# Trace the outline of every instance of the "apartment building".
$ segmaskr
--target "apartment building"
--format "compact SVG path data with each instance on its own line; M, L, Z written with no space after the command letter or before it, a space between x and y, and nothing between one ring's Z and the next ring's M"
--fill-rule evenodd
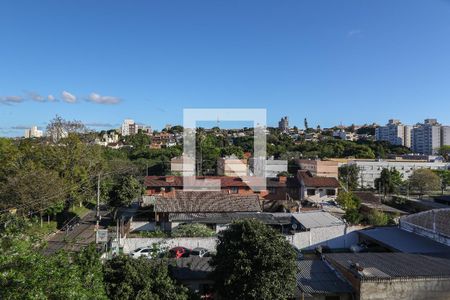
M417 124L412 131L412 150L417 153L426 154L431 155L436 154L441 146L441 126L436 119L427 119L421 124Z
M24 135L25 138L39 138L43 136L43 132L42 130L38 130L37 126L33 126L29 129L26 129Z
M151 132L151 129L147 129L146 126L137 124L134 120L130 119L125 119L121 126L121 132L122 136L127 136L136 134L140 131L138 130L146 130L147 132Z
M415 170L421 169L442 170L446 170L450 169L450 163L446 162L436 161L431 162L425 161L415 160L349 160L347 164L350 165L356 165L359 170L359 186L366 188L375 188L375 180L380 177L383 169L394 169L398 171L403 175L403 179L408 179Z
M375 132L375 136L377 141L387 141L394 145L400 145L408 147L411 147L411 134L412 126L404 125L398 120L394 119L390 119L387 125L376 128Z
M286 116L282 118L281 119L278 124L278 126L280 130L281 131L286 133L289 132L289 121L287 116Z

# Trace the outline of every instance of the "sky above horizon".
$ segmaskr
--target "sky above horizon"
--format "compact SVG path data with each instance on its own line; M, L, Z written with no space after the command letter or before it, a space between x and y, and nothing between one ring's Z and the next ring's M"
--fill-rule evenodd
M310 126L329 127L342 124L386 123L389 118L397 118L410 125L432 117L445 124L450 124L450 0L350 0L344 1L268 0L186 1L48 0L2 0L0 4L0 136L22 136L24 128L36 125L42 128L57 114L68 120L80 120L98 130L118 127L125 117L159 130L166 124L182 124L183 108L266 108L269 126L275 126L282 116L289 116L290 124L302 127L306 117Z

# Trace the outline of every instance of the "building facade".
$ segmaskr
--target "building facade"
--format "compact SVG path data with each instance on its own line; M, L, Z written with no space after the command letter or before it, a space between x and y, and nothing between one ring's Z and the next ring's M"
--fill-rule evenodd
M288 171L288 164L287 160L276 160L272 157L264 161L264 158L260 159L256 158L249 158L249 165L250 171L254 174L265 174L265 177L270 178L275 178L279 174Z
M389 142L394 145L400 145L408 147L411 147L411 134L412 126L403 125L400 121L395 119L391 119L385 126L382 126L375 129L375 137L377 141L385 141Z
M412 131L412 150L417 153L431 155L436 154L441 146L441 126L436 119L426 119L424 123L416 125Z
M39 138L43 136L43 132L42 130L38 130L37 126L34 126L29 129L26 129L24 135L25 138Z
M289 121L287 116L286 116L282 118L281 119L278 124L278 129L279 127L280 131L285 132L285 133L289 131Z
M219 158L217 162L217 175L220 176L248 176L249 172L248 169L247 160L245 159L240 159L233 155L232 156L222 157L224 158Z
M296 161L297 165L299 166L301 170L306 170L310 172L313 176L338 178L338 162L336 161L326 160L328 161L322 160L313 160L301 159Z

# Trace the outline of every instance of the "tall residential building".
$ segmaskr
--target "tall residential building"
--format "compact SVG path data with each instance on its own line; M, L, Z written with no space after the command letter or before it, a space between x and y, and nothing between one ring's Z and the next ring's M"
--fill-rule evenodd
M377 141L387 141L394 145L400 145L408 147L411 147L411 132L412 126L403 125L400 121L395 119L390 119L387 125L376 128L375 132L375 136Z
M450 126L442 126L441 129L441 146L450 146Z
M283 132L288 132L289 130L289 121L287 116L286 116L282 118L281 119L278 124L279 129Z
M426 119L423 124L417 124L412 131L412 150L417 153L424 154L432 155L437 153L441 145L441 126L436 119Z
M123 123L122 122L121 131L122 136L126 136L134 134L135 128L135 124L134 120L130 119L125 119Z
M43 131L37 129L37 126L32 126L30 129L26 129L24 134L25 138L39 138L43 136Z
M134 120L130 119L125 119L121 127L121 132L122 136L125 136L137 134L139 131L140 130L144 131L148 134L150 134L151 129L146 128L146 126L137 124Z

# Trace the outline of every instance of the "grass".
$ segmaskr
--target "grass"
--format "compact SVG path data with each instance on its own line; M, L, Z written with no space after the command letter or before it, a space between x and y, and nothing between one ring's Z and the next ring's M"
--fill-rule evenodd
M74 205L69 210L69 212L73 213L80 217L81 218L85 216L90 210L84 206Z
M27 234L41 237L46 236L52 233L57 231L57 222L55 221L49 221L51 222L44 221L41 228L39 220L35 222L34 221L31 227L27 229Z

